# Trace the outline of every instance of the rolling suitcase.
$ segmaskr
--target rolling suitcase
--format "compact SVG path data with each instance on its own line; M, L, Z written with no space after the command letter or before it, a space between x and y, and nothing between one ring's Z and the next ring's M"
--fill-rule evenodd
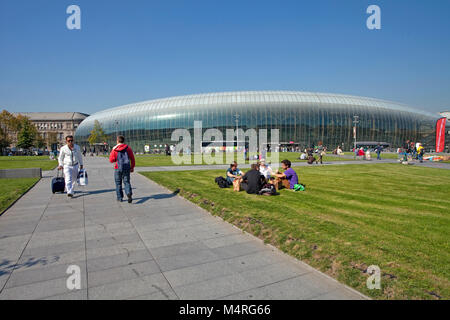
M57 175L56 177L52 179L51 185L52 193L54 194L57 192L62 192L63 194L65 187L65 181L63 177L59 175L60 170L57 171Z

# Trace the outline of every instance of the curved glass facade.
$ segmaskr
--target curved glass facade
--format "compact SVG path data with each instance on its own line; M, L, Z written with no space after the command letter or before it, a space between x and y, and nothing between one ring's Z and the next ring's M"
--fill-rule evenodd
M192 95L153 100L112 108L93 114L81 123L75 134L77 143L85 145L96 120L100 122L108 138L108 143L114 146L116 135L123 134L128 144L137 152L143 152L146 145L176 144L170 140L173 130L180 128L189 129L193 138L193 127L196 120L202 121L204 130L211 128L222 130L236 128L236 118L241 129L280 129L280 142L296 142L302 147L321 142L330 149L343 144L346 151L353 146L353 116L358 115L357 136L359 141L387 142L393 147L400 146L407 140L422 142L427 148L434 148L435 124L440 116L412 109L404 105L382 100L345 95L286 91L248 91L246 92L232 92Z

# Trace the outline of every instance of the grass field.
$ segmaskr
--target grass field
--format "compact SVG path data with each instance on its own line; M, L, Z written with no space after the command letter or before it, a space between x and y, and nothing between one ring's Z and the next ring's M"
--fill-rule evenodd
M50 170L54 169L57 165L57 160L50 160L48 156L1 156L0 159L0 169L6 169L29 168L40 168L43 170Z
M172 162L172 158L170 156L160 155L136 155L136 166L139 167L165 166L172 166L177 165ZM296 152L279 152L279 161L286 159L290 160L292 162L300 162L303 160L298 160L300 153ZM342 157L328 155L323 158L323 161L352 161L352 158ZM243 159L243 154L235 154L233 159L237 160L237 157L241 157L238 159ZM223 158L223 164L228 164L225 154L220 154ZM191 164L194 164L194 157L195 156L191 155ZM268 157L270 157L270 153L268 153ZM202 164L206 164L203 160ZM190 165L188 164L181 164L184 165Z
M0 179L0 214L10 205L16 200L40 179L38 178L17 178L13 179Z
M219 189L213 179L225 172L217 171L149 172L144 175L171 190L180 189L180 195L228 221L276 246L285 252L304 261L369 296L378 299L450 299L450 170L403 166L397 164L349 165L343 166L311 167L295 168L302 183L306 184L306 192L296 192L281 189L279 196L267 197L234 192L230 189ZM381 290L370 290L366 288L367 267L375 264L381 268Z

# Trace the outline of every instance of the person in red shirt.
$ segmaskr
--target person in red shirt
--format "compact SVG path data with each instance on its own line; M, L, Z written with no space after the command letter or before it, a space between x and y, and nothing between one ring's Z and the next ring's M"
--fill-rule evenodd
M125 144L125 140L124 136L117 136L117 145L111 150L109 161L114 164L114 176L116 188L117 201L121 202L124 196L122 186L122 181L128 199L128 203L132 203L132 190L130 180L130 173L134 171L135 163L135 159L134 154L132 150L129 146Z

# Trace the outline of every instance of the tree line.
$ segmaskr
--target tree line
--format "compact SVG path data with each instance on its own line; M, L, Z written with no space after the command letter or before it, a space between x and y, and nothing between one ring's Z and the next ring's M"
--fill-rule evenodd
M45 139L41 135L36 127L29 118L21 114L15 115L4 109L0 114L0 153L3 153L4 150L12 145L25 150L28 150L32 148L43 148L48 145L51 145L58 142L57 136L57 132L48 132ZM89 144L101 143L106 142L107 137L99 121L97 119L88 139Z
M0 114L0 151L2 152L13 144L15 144L17 148L28 150L33 147L42 148L50 141L51 137L50 136L47 142L39 133L35 125L31 122L29 118L20 114L15 115L4 109ZM55 134L55 141L56 139L56 132Z

